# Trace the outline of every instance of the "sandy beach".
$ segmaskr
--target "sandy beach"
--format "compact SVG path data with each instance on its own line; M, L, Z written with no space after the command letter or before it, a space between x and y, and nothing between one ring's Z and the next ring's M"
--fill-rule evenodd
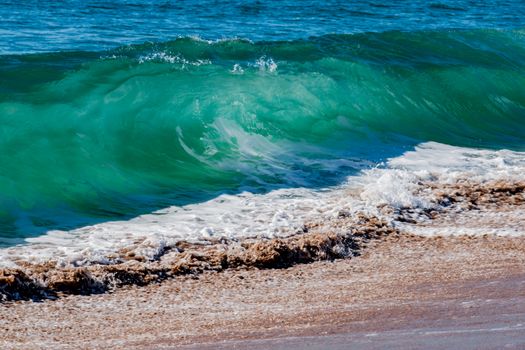
M207 272L197 276L186 276L143 287L128 287L109 294L82 296L66 296L52 301L7 303L0 306L0 320L3 331L1 347L7 349L51 348L55 349L104 348L137 349L177 348L190 349L319 349L323 348L342 349L352 344L352 348L374 349L379 348L448 348L460 346L464 349L519 349L525 347L525 241L521 238L485 236L473 237L424 238L401 234L374 242L363 255L356 258L297 265L286 269L232 269L221 272Z

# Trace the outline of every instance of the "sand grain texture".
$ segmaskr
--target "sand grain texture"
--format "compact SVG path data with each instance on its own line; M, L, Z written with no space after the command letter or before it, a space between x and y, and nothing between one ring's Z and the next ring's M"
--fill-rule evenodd
M359 258L299 265L286 269L252 270L231 270L203 273L199 278L186 276L143 287L128 287L111 294L84 296L68 296L55 301L10 303L1 307L0 312L3 334L1 346L6 349L63 348L117 348L136 349L169 348L191 344L197 348L257 348L262 338L277 348L290 337L297 337L299 342L310 339L303 336L328 335L328 340L343 334L385 334L429 327L436 330L466 320L463 327L496 323L506 329L520 329L518 319L525 315L525 243L522 238L493 237L422 238L402 235L377 242L375 247ZM525 345L523 338L514 347ZM515 338L509 338L511 346Z

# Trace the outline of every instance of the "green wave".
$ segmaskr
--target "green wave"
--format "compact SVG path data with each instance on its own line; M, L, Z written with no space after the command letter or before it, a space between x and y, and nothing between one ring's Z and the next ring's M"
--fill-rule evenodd
M67 228L112 218L134 215L172 204L200 201L221 191L253 190L261 191L284 186L322 186L335 183L351 172L378 162L426 140L471 147L525 149L525 31L452 31L396 32L325 36L290 42L251 42L243 40L206 41L193 38L182 38L166 43L129 46L106 52L62 52L41 54L0 56L0 236L15 237L52 228Z

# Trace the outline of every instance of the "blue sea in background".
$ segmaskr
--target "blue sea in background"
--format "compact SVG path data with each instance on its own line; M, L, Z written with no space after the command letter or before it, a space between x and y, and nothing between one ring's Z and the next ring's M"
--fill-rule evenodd
M242 1L183 0L177 1L76 0L56 1L28 0L24 1L2 0L0 4L0 53L41 52L68 50L88 50L97 51L126 44L172 40L178 37L197 36L207 39L234 38L245 38L256 41L265 40L290 40L328 34L342 34L399 30L408 31L436 29L519 28L525 24L525 4L520 0L479 1L467 0L451 0L447 1L415 0L381 1L377 0L337 1L286 0L282 1Z

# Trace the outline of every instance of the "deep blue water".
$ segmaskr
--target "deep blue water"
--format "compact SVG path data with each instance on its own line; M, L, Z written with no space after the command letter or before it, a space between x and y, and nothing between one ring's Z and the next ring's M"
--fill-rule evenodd
M525 22L525 2L521 0L480 1L458 0L401 0L397 1L363 0L352 1L330 0L326 1L298 0L270 1L240 0L227 1L207 0L163 0L159 1L129 0L69 0L65 1L13 0L0 0L0 53L38 52L64 50L84 50L97 51L126 44L172 40L178 37L195 35L207 39L239 37L254 40L289 40L336 33L343 34L372 31L377 32L393 30L411 31L425 29L460 28L497 28L506 29L523 27Z

